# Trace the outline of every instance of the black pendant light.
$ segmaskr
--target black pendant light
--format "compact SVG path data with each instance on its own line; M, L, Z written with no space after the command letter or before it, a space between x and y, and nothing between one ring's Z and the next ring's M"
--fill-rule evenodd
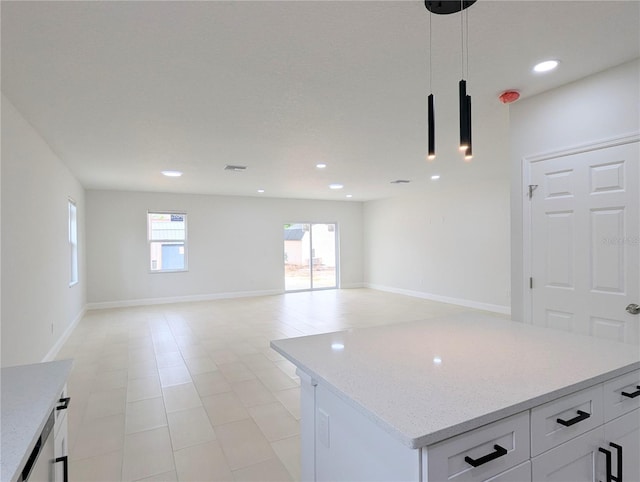
M431 14L430 12L429 19L429 85L430 93L428 97L428 160L432 160L435 159L435 126L434 103L434 97L432 91L432 37Z
M466 92L466 81L463 79L459 81L459 101L460 133L460 141L459 148L461 152L466 152L469 147L469 122L468 107L469 103L468 96Z
M464 80L465 64L465 29L466 31L466 71L468 76L468 12L464 12L464 2L460 1L461 29L461 49L462 79L459 84L460 123L460 149L464 154L465 161L472 160L472 137L471 132L472 128L471 113L471 96L466 93L466 81ZM466 29L463 27L466 19Z
M430 13L430 32L429 59L430 91L431 89L431 14L447 15L460 12L461 18L461 74L462 78L459 82L460 141L459 146L460 151L464 153L464 157L468 162L472 157L472 133L471 97L467 92L467 82L465 78L465 58L466 60L466 72L468 76L468 12L463 12L478 0L443 0L437 1L425 0L425 6ZM433 94L428 95L428 129L429 159L435 159L435 137L434 100ZM466 58L465 55L465 18L466 22Z
M466 131L468 146L465 153L465 161L471 160L473 156L472 151L472 130L471 125L472 127L471 116L472 118L471 111L471 96L467 95L466 98L466 116L467 126Z

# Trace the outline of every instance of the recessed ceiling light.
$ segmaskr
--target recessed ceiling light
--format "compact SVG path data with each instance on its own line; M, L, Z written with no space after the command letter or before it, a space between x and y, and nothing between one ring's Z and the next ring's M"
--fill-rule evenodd
M347 198L351 198L354 196L351 194L347 194L346 196Z
M534 72L541 73L550 71L554 69L558 66L559 62L556 60L546 60L548 61L544 61L537 64L533 67Z
M165 176L170 177L179 177L183 175L183 173L179 171L169 170L165 170L160 172Z
M343 188L345 186L342 184L337 183L333 183L329 185L329 188L334 190L338 190Z
M318 163L317 165L316 163L316 168L321 169L325 169L327 166L327 164L323 163Z
M436 180L440 179L440 175L432 175L431 178L432 180Z
M259 193L263 193L266 191L263 189L258 189L257 192Z

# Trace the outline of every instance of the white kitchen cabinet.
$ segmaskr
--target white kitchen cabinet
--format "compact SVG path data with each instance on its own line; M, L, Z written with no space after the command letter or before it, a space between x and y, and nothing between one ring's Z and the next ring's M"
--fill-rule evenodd
M55 409L54 442L54 475L53 482L68 482L68 466L69 462L68 457L68 423L67 408L70 402L67 393L67 387L66 384L60 395L58 403Z
M420 450L408 448L325 387L320 384L315 388L315 478L312 473L310 477L302 480L314 480L320 482L329 482L345 481L353 482L412 481L419 482L420 478ZM302 442L303 446L310 444Z
M68 475L65 478L65 470L68 474L68 431L67 420L65 416L62 423L54 438L54 458L55 462L54 467L54 482L68 482Z
M534 458L532 462L532 470L533 482L598 482L603 475L597 473L599 467L598 462L600 456L599 447L604 446L604 429L600 427L583 434L550 450Z
M585 389L426 447L409 449L342 398L300 371L302 415L301 432L303 481L393 481L518 482L603 482L607 480L606 455L600 449L611 450L611 472L614 477L618 474L617 449L608 444L616 444L623 449L623 481L640 482L640 410L636 409L603 424L603 391L605 386L616 385L616 379ZM580 408L591 416L567 427L556 421L571 419ZM470 463L489 459L475 468ZM498 455L498 447L506 452Z
M605 383L604 388L605 421L611 420L633 410L640 408L640 370L636 370L625 375L616 378Z
M488 480L529 459L530 455L529 412L525 411L510 417L506 418L436 444L429 446L422 450L423 462L427 480L465 482L480 482Z
M635 410L609 422L604 425L604 436L605 442L601 448L610 451L611 463L610 471L612 475L625 482L640 482L640 409ZM601 452L600 455L600 464L605 466L603 473L603 480L606 480L606 454ZM618 455L622 456L622 468L618 463Z
M594 386L557 399L532 409L531 414L531 450L532 456L536 456L577 436L603 424L604 420L603 411L603 390L602 383Z
M485 481L483 482L530 482L532 477L531 466L531 461L527 461L515 467Z

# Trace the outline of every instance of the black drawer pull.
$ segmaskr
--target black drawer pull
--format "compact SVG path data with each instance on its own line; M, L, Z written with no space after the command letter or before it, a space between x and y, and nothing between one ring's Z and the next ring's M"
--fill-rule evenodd
M473 459L467 455L464 460L473 467L477 467L482 465L491 461L507 454L507 450L499 445L495 444L493 448L494 448L495 452L488 454L477 459Z
M558 423L566 427L567 427L571 426L588 418L592 415L591 414L580 410L577 410L577 416L569 420L563 420L559 418L557 419L557 423Z
M57 407L56 406L56 410L64 410L68 408L69 406L70 401L70 397L67 397L59 399L59 402L63 404Z
M55 463L63 462L63 482L69 482L68 473L68 456L63 456L55 459Z
M621 392L621 395L632 399L637 397L640 396L640 385L636 386L636 387L638 390L632 393L625 392Z

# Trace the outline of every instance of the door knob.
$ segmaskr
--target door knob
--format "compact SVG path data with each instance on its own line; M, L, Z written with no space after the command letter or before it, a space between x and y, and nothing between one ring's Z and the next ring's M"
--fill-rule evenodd
M626 307L626 311L631 314L635 315L640 313L640 305L636 304L630 304Z

